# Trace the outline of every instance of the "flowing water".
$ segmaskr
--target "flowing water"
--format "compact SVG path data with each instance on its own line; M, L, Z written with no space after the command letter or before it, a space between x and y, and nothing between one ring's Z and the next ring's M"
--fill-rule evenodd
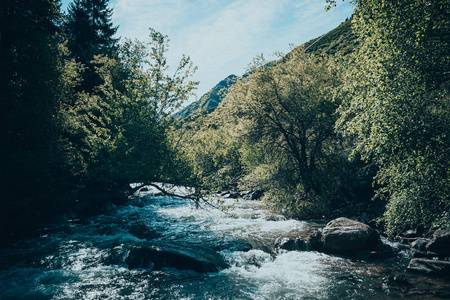
M264 210L257 201L226 200L225 205L231 205L235 208L225 213L215 209L197 209L192 203L183 199L143 195L131 200L126 206L114 207L104 214L81 221L73 220L66 226L48 229L37 238L23 240L5 248L0 248L0 299L396 299L403 297L410 299L444 299L450 296L448 282L406 273L409 285L391 284L386 278L393 275L403 274L409 258L407 252L400 252L393 257L381 260L364 261L328 255L312 251L287 251L274 248L275 241L281 236L306 236L321 225L315 223L289 220ZM168 267L156 270L150 267L129 269L126 260L131 249L149 245L166 246L201 253L213 253L227 262L228 266L217 272L202 273Z

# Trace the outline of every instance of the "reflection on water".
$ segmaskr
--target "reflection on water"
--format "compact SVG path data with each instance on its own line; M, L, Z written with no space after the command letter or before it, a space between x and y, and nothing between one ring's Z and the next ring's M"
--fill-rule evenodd
M317 224L285 219L281 216L273 215L261 208L257 202L226 200L226 205L233 205L234 209L226 213L213 209L199 210L184 200L160 197L156 198L148 196L131 200L128 206L116 208L107 213L85 221L81 224L74 223L52 230L38 238L20 241L11 247L0 249L0 299L397 299L402 296L411 299L440 299L450 297L450 289L445 281L406 274L410 285L403 286L390 283L386 278L391 275L404 273L408 258L406 253L385 260L364 262L315 252L279 251L274 248L275 240L281 236L297 234L306 236ZM131 248L148 244L169 245L218 253L231 266L219 272L201 274L193 271L164 268L160 270L140 269L129 270L124 262Z

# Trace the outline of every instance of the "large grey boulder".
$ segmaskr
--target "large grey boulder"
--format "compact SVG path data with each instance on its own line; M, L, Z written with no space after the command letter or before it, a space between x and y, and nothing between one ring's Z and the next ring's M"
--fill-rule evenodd
M450 276L450 261L435 260L431 259L419 258L413 258L410 262L407 268L408 271L428 274L431 275L439 275Z
M367 225L350 219L341 217L331 221L324 227L322 232L324 249L326 252L338 254L354 254L360 251L374 248L380 241L378 233Z

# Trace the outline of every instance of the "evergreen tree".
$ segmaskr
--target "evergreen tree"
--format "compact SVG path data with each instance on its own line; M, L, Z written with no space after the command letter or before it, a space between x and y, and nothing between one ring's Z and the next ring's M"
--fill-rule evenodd
M54 118L58 105L57 89L58 81L58 42L59 3L55 0L3 0L0 5L0 195L0 225L7 225L12 229L12 223L27 225L35 218L38 212L52 206L49 190L54 186L55 174L58 165L57 158L54 154L57 146L57 132Z
M77 62L83 64L86 68L82 75L83 82L78 89L88 92L92 92L95 86L101 84L101 80L95 72L93 64L91 62L95 55L105 55L111 58L116 57L117 48L116 50L117 39L113 37L117 30L113 25L111 20L112 14L112 9L108 7L109 0L76 0L69 5L67 18L65 29L68 41L68 48Z

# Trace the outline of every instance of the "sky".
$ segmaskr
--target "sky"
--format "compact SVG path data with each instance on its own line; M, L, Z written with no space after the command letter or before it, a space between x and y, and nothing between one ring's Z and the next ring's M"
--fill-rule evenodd
M255 56L262 54L269 60L275 52L288 53L293 45L298 46L331 30L352 15L353 8L349 1L338 2L338 6L327 12L325 10L326 0L109 0L113 11L113 24L118 27L117 37L136 39L149 42L149 26L170 38L170 49L167 55L169 64L175 68L183 54L188 55L198 68L193 80L200 81L195 97L191 97L190 102L194 101L212 88L219 82L231 74L242 75ZM71 0L62 0L62 9L66 9Z

